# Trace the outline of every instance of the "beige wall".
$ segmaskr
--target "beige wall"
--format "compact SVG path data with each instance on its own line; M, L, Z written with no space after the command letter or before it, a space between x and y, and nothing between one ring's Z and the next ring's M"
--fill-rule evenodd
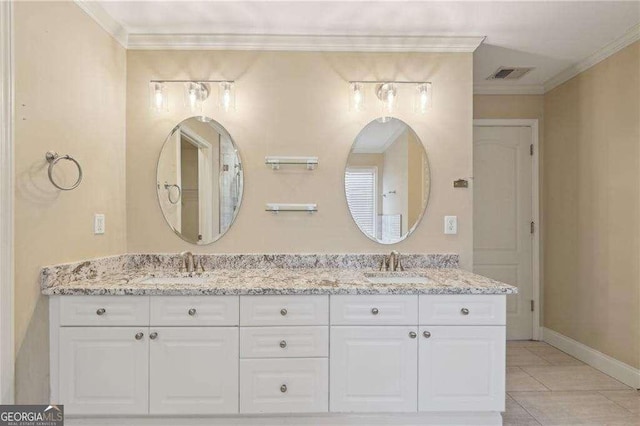
M125 250L125 71L126 51L72 2L16 2L14 6L15 18L15 162L16 184L15 218L15 328L17 358L16 373L16 398L19 403L48 403L48 311L46 299L40 295L39 274L41 266L98 256L120 253ZM44 155L49 149L74 156L84 168L84 180L76 190L63 192L56 190L48 180ZM93 236L93 213L104 213L106 217L106 235ZM73 180L75 171L60 165L61 179Z
M544 99L545 125L545 243L545 289L544 304L545 326L630 365L640 368L640 54L640 42L636 42L546 94Z
M543 95L473 95L474 119L543 119L544 99Z
M361 233L349 215L343 188L344 167L352 142L361 129L378 115L380 109L372 103L375 95L368 93L369 108L363 113L348 112L348 81L364 79L430 80L438 90L434 108L424 116L414 114L411 99L399 99L398 118L411 125L426 147L430 159L432 179L431 195L425 218L413 236L392 247L402 252L460 252L463 267L470 268L472 258L472 194L470 190L453 189L452 181L472 174L472 54L381 54L187 51L127 51L127 247L129 252L173 252L192 248L199 252L387 252L392 248L374 243ZM174 125L189 116L182 104L181 85L170 88L172 112L156 115L148 107L148 81L155 78L164 79L235 79L237 83L237 111L224 114L215 109L211 100L205 107L206 113L225 126L238 145L244 164L245 190L241 207L235 223L224 237L210 246L196 247L183 242L168 228L158 208L154 189L157 158L163 142ZM264 165L265 155L318 155L320 166L312 172L296 167L274 171ZM318 214L270 214L263 211L266 202L316 202L319 208ZM459 235L442 235L442 217L453 213L459 217Z

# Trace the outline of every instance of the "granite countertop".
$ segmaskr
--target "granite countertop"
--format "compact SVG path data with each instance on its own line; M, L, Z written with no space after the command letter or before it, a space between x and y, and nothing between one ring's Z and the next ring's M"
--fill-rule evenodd
M518 288L457 268L458 257L453 260L447 257L427 258L408 258L406 263L411 265L405 272L378 272L372 267L381 255L374 255L376 259L345 260L345 255L337 261L312 259L318 267L309 267L309 259L303 260L286 258L279 264L275 265L270 257L266 264L265 257L254 257L261 262L238 257L231 263L229 259L213 258L211 254L201 258L206 272L192 275L176 272L177 268L169 268L174 262L174 258L158 260L159 255L148 255L143 261L132 257L142 255L125 255L44 268L41 275L42 293L46 295L236 295L333 294L337 295L366 294L516 294ZM408 277L427 277L427 283L384 283L372 284L366 277ZM152 277L156 282L145 282ZM212 264L225 267L212 268Z

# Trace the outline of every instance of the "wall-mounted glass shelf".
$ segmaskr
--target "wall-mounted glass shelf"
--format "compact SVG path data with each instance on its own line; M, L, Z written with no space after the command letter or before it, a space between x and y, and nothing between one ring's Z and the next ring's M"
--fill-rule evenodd
M265 210L272 213L276 214L280 212L302 212L313 213L318 211L317 204L313 203L298 204L284 203L267 203Z
M278 170L283 165L301 165L305 166L309 170L313 170L317 167L318 163L318 157L306 157L302 156L298 157L276 156L266 156L265 159L265 164L272 167L273 170Z

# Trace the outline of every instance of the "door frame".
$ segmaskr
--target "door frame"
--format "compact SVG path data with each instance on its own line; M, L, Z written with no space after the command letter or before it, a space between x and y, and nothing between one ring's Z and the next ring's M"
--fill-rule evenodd
M15 380L14 376L15 356L13 305L14 301L14 264L13 260L14 238L14 147L13 139L14 135L14 93L14 57L13 34L13 2L0 2L0 74L2 78L0 84L0 403L5 404L13 404L14 398Z
M541 266L540 262L541 256L540 195L539 191L540 185L539 162L539 119L473 119L473 127L530 127L532 138L531 144L533 145L532 166L532 220L535 224L534 232L532 242L532 295L534 303L532 336L534 340L541 340L542 336L542 330L540 322L542 306Z

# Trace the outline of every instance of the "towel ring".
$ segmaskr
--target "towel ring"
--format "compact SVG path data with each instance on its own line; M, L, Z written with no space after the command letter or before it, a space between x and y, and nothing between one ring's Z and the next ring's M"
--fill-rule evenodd
M54 186L59 189L67 191L72 190L79 186L83 178L83 172L81 167L77 160L76 160L68 154L60 156L56 152L51 151L47 152L45 157L47 162L49 163L48 171L48 175L49 179ZM76 182L72 186L68 187L62 187L56 183L53 177L53 169L56 164L62 159L72 161L77 166L78 172L78 177Z
M165 182L164 187L167 191L168 195L168 199L170 203L174 205L179 203L178 202L180 201L181 197L181 187L176 184L169 184ZM174 187L177 189L178 193L178 197L175 202L172 200L171 195L171 188L175 188Z

